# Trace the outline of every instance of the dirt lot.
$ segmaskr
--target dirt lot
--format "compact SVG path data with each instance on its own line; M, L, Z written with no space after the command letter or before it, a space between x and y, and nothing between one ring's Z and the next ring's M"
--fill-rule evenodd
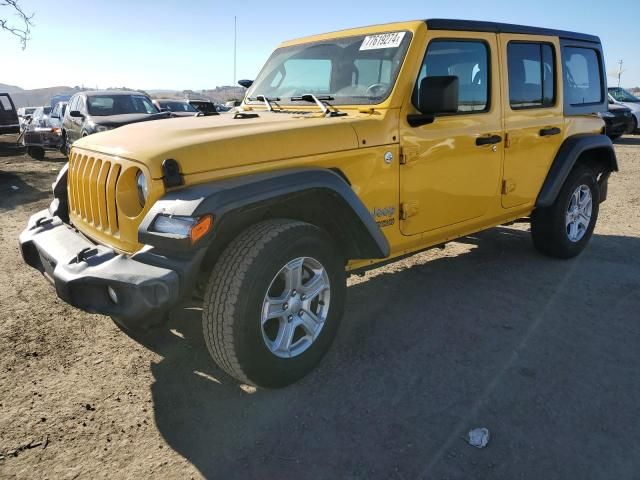
M39 163L11 152L0 153L0 478L190 478L243 479L300 478L320 479L640 479L640 375L640 137L624 137L617 146L621 170L610 182L610 199L603 205L597 231L587 251L575 261L556 261L535 253L526 226L497 228L350 280L348 307L336 343L318 370L296 385L276 392L240 387L216 368L207 354L200 331L198 307L175 311L168 327L136 341L122 333L108 318L85 314L61 303L46 280L21 262L16 239L30 214L48 205L50 184L63 161L60 157ZM462 439L470 428L488 426L493 437L485 450L473 449Z

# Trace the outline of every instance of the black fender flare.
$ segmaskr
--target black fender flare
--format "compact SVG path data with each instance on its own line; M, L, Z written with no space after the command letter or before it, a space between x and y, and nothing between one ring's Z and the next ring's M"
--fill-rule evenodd
M537 208L549 207L553 204L571 171L580 157L588 152L598 155L598 161L603 164L603 171L609 173L618 170L618 162L612 142L605 134L579 134L567 138L561 146L554 160L539 194L536 203Z
M266 212L284 218L301 219L296 213L315 209L314 218L318 216L331 223L333 229L341 238L342 244L347 246L347 259L362 259L387 258L391 252L388 241L368 210L344 178L331 169L312 169L281 170L226 179L170 191L155 203L145 217L139 228L139 242L163 249L188 251L194 248L187 239L151 231L152 224L159 214L192 217L212 215L214 226L211 233L197 244L197 248L207 247L215 243L224 231L237 233L239 229L248 227L252 221L260 221Z

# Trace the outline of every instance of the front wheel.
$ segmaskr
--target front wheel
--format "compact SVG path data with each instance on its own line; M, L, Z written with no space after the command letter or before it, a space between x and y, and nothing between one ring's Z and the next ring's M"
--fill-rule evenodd
M585 166L577 166L570 174L554 203L549 207L536 209L533 213L531 219L531 228L533 241L536 248L544 254L563 259L575 257L585 248L594 230L599 211L600 193L595 174L592 170Z
M221 255L212 272L205 295L203 313L203 331L208 350L219 367L241 382L269 388L284 387L305 376L320 362L335 336L341 319L346 293L346 278L343 259L329 235L321 229L308 223L286 220L269 220L255 225L241 233Z

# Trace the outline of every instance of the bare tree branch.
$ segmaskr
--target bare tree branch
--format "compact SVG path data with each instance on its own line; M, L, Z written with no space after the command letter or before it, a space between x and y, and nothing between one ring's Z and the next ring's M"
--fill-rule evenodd
M33 26L32 19L34 18L34 14L26 14L18 3L18 0L0 0L0 7L8 7L14 11L14 16L18 17L17 24L11 23L8 18L0 18L0 30L4 30L17 37L22 45L22 50L26 49L27 42L30 40L31 27Z

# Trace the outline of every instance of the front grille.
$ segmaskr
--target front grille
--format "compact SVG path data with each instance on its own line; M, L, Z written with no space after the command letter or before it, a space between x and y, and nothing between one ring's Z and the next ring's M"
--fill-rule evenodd
M69 160L68 185L70 211L78 218L95 229L113 235L117 235L119 231L118 215L116 201L116 185L122 169L121 165L117 163L94 154L89 155L73 151Z

